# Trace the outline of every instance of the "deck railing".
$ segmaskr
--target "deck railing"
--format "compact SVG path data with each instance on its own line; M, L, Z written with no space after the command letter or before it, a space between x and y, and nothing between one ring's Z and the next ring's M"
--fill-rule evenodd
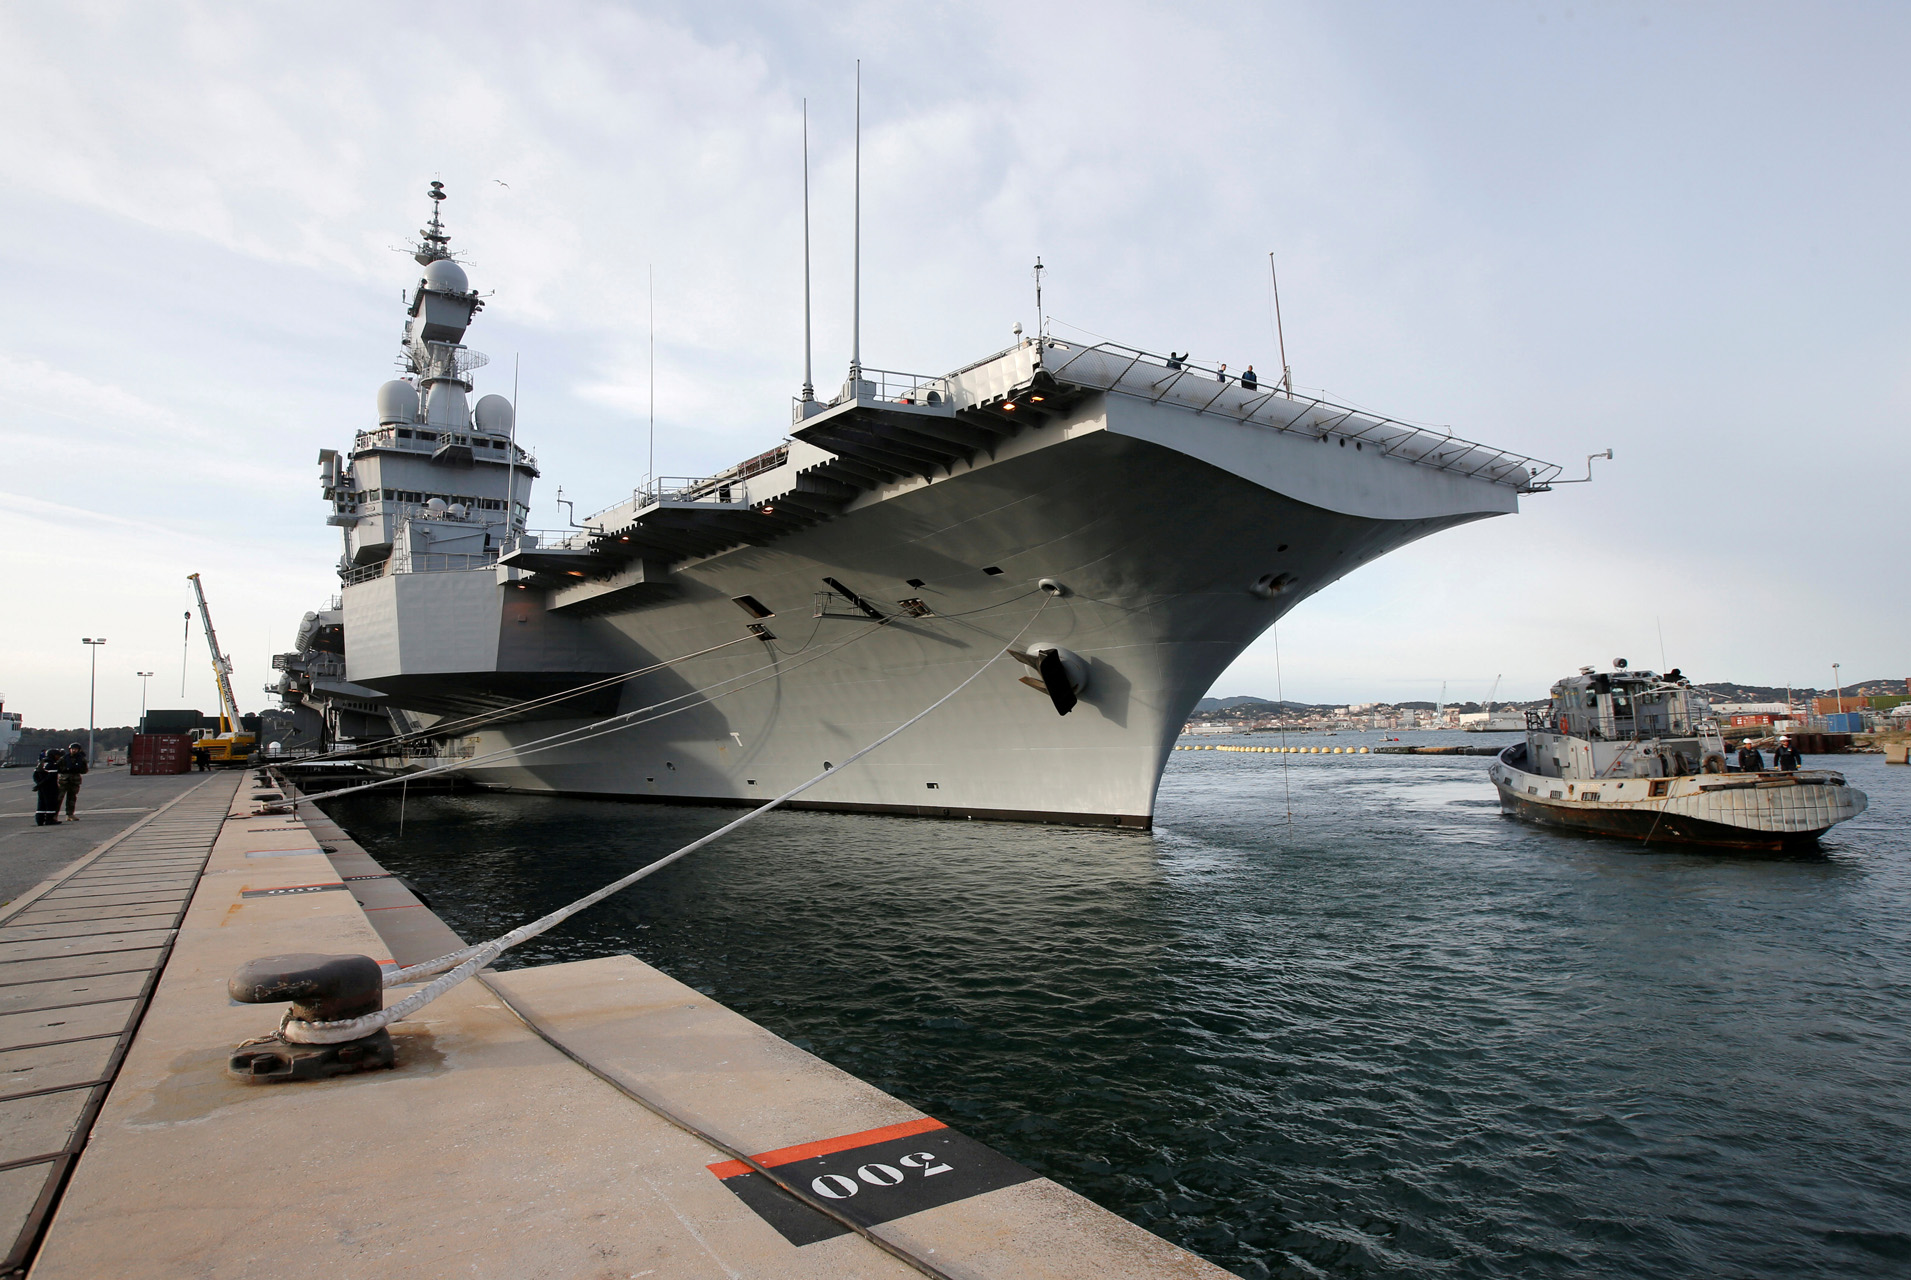
M1279 431L1348 439L1414 463L1512 486L1523 492L1541 491L1561 472L1561 466L1460 438L1448 432L1396 420L1315 397L1289 393L1276 382L1244 387L1236 374L1204 368L1112 342L1083 345L1045 337L1043 367L1058 381L1161 403L1165 402Z
M421 553L410 556L401 564L394 558L348 570L341 577L342 585L349 586L377 580L390 574L461 571L482 569L495 565L498 555L495 550L482 553Z

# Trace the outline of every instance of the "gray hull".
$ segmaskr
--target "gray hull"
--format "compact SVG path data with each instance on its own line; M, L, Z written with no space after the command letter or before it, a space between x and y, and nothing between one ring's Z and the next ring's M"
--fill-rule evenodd
M1002 656L985 676L919 726L804 795L806 807L1147 827L1164 761L1193 706L1242 649L1306 596L1392 549L1453 524L1515 510L1517 486L1404 457L1328 427L1329 415L1289 400L1284 427L1119 395L1089 394L1058 417L958 459L869 487L822 521L672 565L653 590L610 573L593 607L586 584L489 570L398 574L345 589L350 679L438 715L468 709L474 691L523 689L531 677L577 682L735 641L752 621L774 633L624 684L614 710L625 713L673 700L678 713L552 749L530 750L540 739L604 716L609 702L566 708L564 718L515 721L450 741L449 755L473 761L465 774L479 786L677 802L757 803L803 781L916 714L1015 643L1060 645L1086 662L1088 677L1074 711L1060 716L1024 664ZM887 615L881 625L850 607L824 581L832 578ZM757 619L734 602L745 595L773 612ZM920 601L933 616L911 617L903 601ZM1040 580L1061 583L1063 595L1044 595ZM510 747L529 754L485 761Z

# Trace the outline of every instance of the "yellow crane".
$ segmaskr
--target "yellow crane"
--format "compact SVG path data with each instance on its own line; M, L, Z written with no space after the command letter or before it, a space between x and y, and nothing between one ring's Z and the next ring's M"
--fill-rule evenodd
M256 735L242 731L239 713L231 683L232 664L220 651L199 573L188 575L195 593L211 657L220 706L218 733L209 735L202 730L195 732L194 750L208 751L210 762L216 765L244 765L256 747Z

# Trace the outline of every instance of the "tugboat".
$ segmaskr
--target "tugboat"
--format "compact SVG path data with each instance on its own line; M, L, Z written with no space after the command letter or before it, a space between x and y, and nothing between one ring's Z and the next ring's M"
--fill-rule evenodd
M1808 850L1826 830L1865 811L1868 798L1834 770L1737 770L1728 764L1723 739L1707 698L1679 672L1630 671L1625 659L1616 659L1611 673L1595 673L1591 666L1553 685L1548 707L1528 713L1525 741L1504 749L1489 770L1505 813L1536 823L1640 840L1647 844L1685 844L1774 853Z

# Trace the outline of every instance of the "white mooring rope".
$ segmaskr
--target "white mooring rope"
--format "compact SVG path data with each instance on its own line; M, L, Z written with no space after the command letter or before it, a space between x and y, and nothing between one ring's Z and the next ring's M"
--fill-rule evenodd
M442 975L385 1009L353 1019L325 1022L306 1022L293 1019L289 1010L278 1032L287 1042L309 1044L334 1044L363 1038L406 1018L486 966L503 951L539 935L593 905L732 832L789 801L841 769L866 756L930 715L982 676L1006 651L999 651L953 689L908 720L846 757L842 763L827 769L725 825L574 902L492 940L388 975L386 986L399 985L436 972ZM1007 648L1013 648L1035 623L1049 602L1047 597Z
M441 774L468 771L478 765L506 759L515 760L589 740L687 711L781 676L794 669L827 656L874 633L890 620L886 619L795 664L771 662L644 707L566 729L524 744L509 746L468 759L458 759L408 773L397 774L324 792L297 796L265 806L261 812L283 812L301 803L312 803ZM760 679L715 693L724 685L761 675Z
M567 701L756 639L753 635L745 635L704 649L549 694L521 700L500 707L436 722L428 727L297 759L303 765L356 757L372 757L375 752L400 748L416 740L463 735L503 719L519 716L528 711Z

